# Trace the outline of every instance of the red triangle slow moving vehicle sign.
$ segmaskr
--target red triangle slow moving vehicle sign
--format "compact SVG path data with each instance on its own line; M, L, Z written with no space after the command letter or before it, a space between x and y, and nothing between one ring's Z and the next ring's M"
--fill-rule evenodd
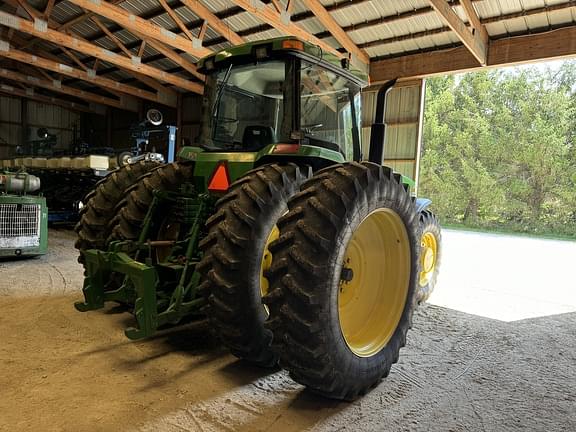
M228 190L230 183L229 174L225 163L219 163L213 173L208 186L208 191L219 192L223 192Z

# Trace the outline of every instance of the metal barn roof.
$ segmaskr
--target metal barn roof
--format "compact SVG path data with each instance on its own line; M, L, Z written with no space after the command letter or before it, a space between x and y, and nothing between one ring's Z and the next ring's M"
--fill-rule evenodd
M0 26L3 41L10 43L10 50L22 52L63 64L64 77L41 65L42 72L34 71L27 64L27 72L39 78L51 78L80 89L90 89L99 94L111 96L111 87L96 82L94 76L113 80L136 88L159 92L165 87L167 94L192 90L185 82L199 82L201 77L194 73L194 63L200 55L224 49L237 41L255 41L288 34L308 37L314 42L343 56L350 51L352 60L371 68L376 81L384 78L383 69L395 66L394 73L416 76L420 70L434 72L429 64L435 57L422 57L419 64L416 55L454 50L455 64L437 68L439 72L475 66L473 58L480 59L477 66L507 62L499 57L520 37L543 35L559 29L575 30L576 0L397 0L125 0L94 1L86 0L36 0L25 2L5 0L1 6ZM564 38L563 48L555 48L559 56L576 54L575 33L555 33L555 38ZM10 51L0 50L1 67L20 70L23 54L1 55ZM88 48L81 48L61 40L60 35L89 42ZM526 44L521 49L529 51L544 43L541 39L526 39ZM543 47L539 53L528 52L526 61L548 56ZM39 32L41 21L47 21L46 26L56 33ZM83 73L70 73L66 66L91 74L87 79ZM134 65L128 65L119 58L129 55ZM158 102L172 104L174 97L164 97ZM34 28L27 29L25 22L35 18ZM118 11L126 17L126 23L117 18ZM145 71L138 68L140 64L151 67ZM557 46L550 37L545 44ZM522 56L515 55L511 60L522 61ZM461 59L469 50L473 57ZM194 47L183 51L186 42ZM494 44L494 58L489 58ZM121 87L124 94L130 87Z

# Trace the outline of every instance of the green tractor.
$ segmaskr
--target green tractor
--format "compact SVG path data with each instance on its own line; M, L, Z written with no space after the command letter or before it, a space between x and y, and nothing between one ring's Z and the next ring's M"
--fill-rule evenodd
M282 365L295 380L328 397L351 400L371 389L388 373L404 343L415 305L427 295L435 281L440 240L437 222L427 209L430 200L418 200L409 194L413 181L382 166L385 89L380 92L378 106L379 120L373 125L370 161L362 161L360 127L361 91L368 78L319 48L293 38L279 38L230 48L202 60L198 69L206 75L202 125L198 147L182 147L177 162L168 164L141 163L122 167L99 184L89 196L77 229L80 260L85 265L84 301L75 305L81 311L100 309L109 301L121 302L133 310L136 325L124 331L130 340L151 336L161 327L177 324L196 316L206 316L216 334L235 356L261 366Z

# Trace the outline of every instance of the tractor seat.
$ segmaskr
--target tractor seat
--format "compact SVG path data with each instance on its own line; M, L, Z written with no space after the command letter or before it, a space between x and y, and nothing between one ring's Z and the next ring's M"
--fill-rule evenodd
M253 125L249 126L246 126L245 130L244 130L242 143L246 150L259 150L268 145L276 142L275 134L273 128L268 126Z

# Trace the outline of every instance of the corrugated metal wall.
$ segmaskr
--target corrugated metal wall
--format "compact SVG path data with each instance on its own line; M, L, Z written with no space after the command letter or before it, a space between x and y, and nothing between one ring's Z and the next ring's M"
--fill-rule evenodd
M400 84L393 88L388 95L385 115L386 133L384 164L398 172L411 178L417 180L421 129L421 118L423 103L423 81L415 81L410 83ZM363 153L367 158L369 149L370 135L370 127L374 120L377 91L368 91L363 94L363 112L362 117L363 131Z
M67 149L72 145L74 138L74 128L80 128L80 114L58 106L26 100L27 122L26 140L37 140L36 129L43 127L47 128L49 133L57 136L57 149ZM0 157L4 158L13 157L17 146L22 144L22 121L21 117L22 107L22 99L0 95Z

